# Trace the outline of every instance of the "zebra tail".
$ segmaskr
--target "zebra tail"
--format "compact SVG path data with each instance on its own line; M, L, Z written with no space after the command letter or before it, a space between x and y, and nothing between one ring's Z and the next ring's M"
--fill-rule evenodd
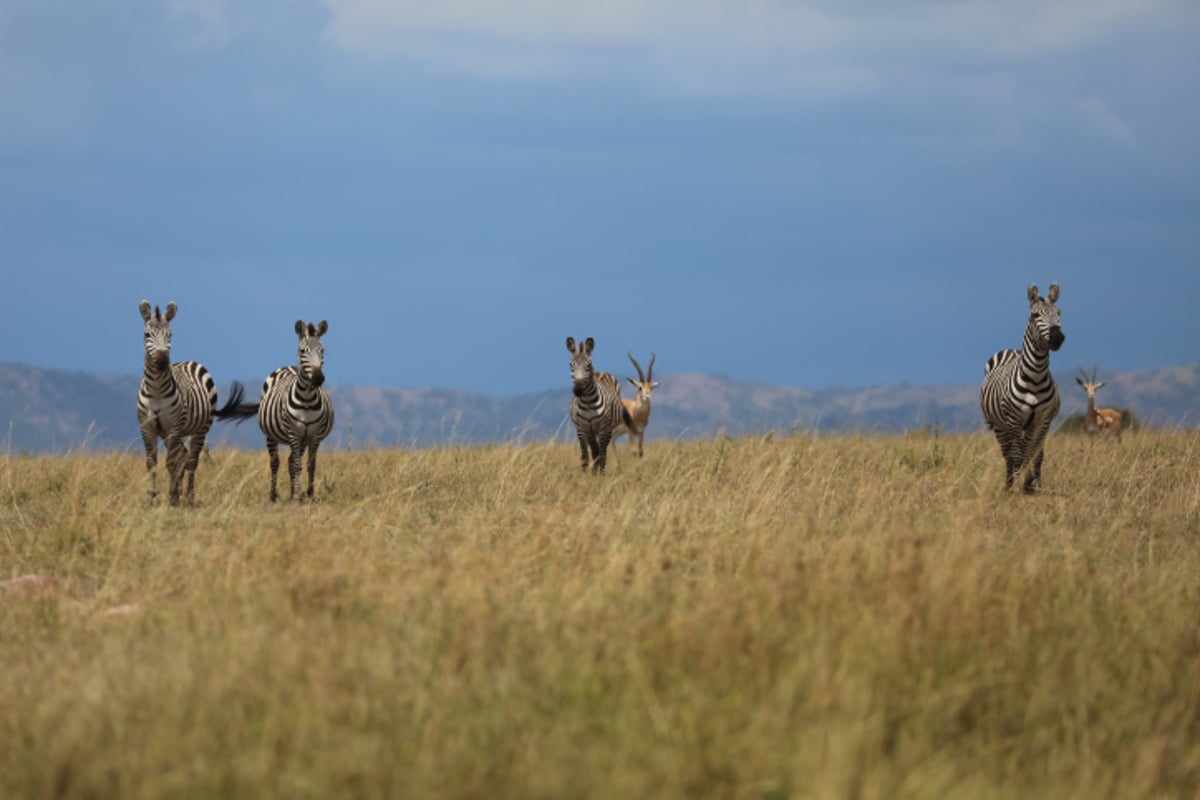
M237 381L232 381L229 398L225 405L214 413L215 418L222 421L235 420L239 424L246 419L256 416L258 412L259 403L246 403L242 402L245 390L243 385Z

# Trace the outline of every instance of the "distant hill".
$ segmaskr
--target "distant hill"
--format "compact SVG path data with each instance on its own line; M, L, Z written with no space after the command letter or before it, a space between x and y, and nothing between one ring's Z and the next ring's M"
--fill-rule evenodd
M979 383L808 390L749 383L710 375L661 373L662 386L655 394L649 438L707 437L722 431L735 435L773 430L805 430L889 432L936 425L947 431L977 430L982 424L978 404ZM450 390L348 386L330 386L338 417L329 447L420 446L452 442L474 443L574 437L574 430L567 417L570 387L503 398ZM38 368L20 364L0 364L0 447L3 451L62 452L80 449L141 449L134 410L139 376L109 376ZM1108 385L1100 392L1101 405L1132 409L1147 424L1195 426L1200 420L1200 363L1102 376ZM218 422L209 442L256 448L263 444L254 419L237 426ZM1065 398L1061 418L1082 410L1086 401L1069 370L1055 371ZM245 381L251 394L258 392L259 380ZM223 398L229 384L218 386Z

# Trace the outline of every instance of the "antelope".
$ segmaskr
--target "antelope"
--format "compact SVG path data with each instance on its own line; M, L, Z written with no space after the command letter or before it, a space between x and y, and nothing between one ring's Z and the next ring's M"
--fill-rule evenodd
M656 356L653 352L647 369L644 375L640 363L627 351L628 357L638 371L638 381L627 376L627 380L637 389L637 396L633 399L622 398L622 403L627 411L632 424L628 427L622 422L614 433L613 440L622 435L628 435L631 449L639 457L643 457L643 448L644 434L649 420L651 409L651 392L661 384L652 380L652 372Z
M1096 370L1094 367L1090 378L1081 368L1080 376L1076 378L1076 383L1085 390L1087 397L1087 409L1085 419L1085 429L1090 436L1100 432L1110 432L1115 433L1117 440L1120 441L1122 421L1120 412L1110 408L1096 408L1094 397L1097 390L1104 386L1106 382L1096 382Z

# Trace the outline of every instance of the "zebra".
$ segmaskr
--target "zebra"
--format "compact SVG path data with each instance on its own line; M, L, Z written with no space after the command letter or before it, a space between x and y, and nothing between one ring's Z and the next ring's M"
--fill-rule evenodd
M277 477L280 461L278 450L280 444L287 444L290 450L288 465L292 500L299 500L299 482L304 454L308 453L308 476L307 497L313 498L316 462L319 446L332 430L334 423L334 410L330 397L322 386L325 379L323 370L324 348L321 338L328 330L328 323L324 320L317 324L296 320L295 332L299 339L297 365L277 368L264 380L260 402L240 404L235 414L241 419L257 416L260 428L265 436L269 458L271 477L269 497L271 502L278 500Z
M1047 298L1040 297L1036 284L1028 289L1030 313L1021 350L1000 350L988 360L981 389L981 407L986 423L994 432L1006 462L1006 489L1011 489L1016 475L1027 466L1032 465L1024 480L1024 490L1028 493L1040 488L1045 437L1060 408L1060 398L1049 368L1049 351L1058 351L1066 339L1061 327L1059 309L1054 305L1060 296L1059 285L1051 284Z
M566 337L566 347L572 354L570 361L574 395L569 413L576 427L581 451L581 465L583 472L587 473L590 459L593 473L604 473L608 446L617 427L623 423L628 429L633 429L633 422L620 397L620 384L612 373L594 371L591 356L595 343L591 336L577 345L573 337Z
M158 438L163 439L167 453L167 468L170 479L169 502L173 507L179 503L183 473L187 473L187 500L194 501L195 472L214 418L233 419L243 394L241 385L235 382L226 406L217 411L217 391L212 377L203 365L194 361L170 362L171 332L170 323L177 313L177 303L169 302L164 313L157 305L152 312L148 300L142 300L139 307L144 324L144 370L137 397L137 417L146 455L148 478L148 501L153 501L157 494L156 470L158 459Z

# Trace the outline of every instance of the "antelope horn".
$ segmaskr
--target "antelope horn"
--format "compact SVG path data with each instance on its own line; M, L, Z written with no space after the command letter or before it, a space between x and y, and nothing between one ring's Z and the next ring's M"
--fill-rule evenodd
M647 380L643 374L642 368L637 361L628 350L627 355L637 370L639 377L639 381L644 383Z
M652 351L652 355L647 369L647 373L646 382L652 382L652 372L656 356Z

